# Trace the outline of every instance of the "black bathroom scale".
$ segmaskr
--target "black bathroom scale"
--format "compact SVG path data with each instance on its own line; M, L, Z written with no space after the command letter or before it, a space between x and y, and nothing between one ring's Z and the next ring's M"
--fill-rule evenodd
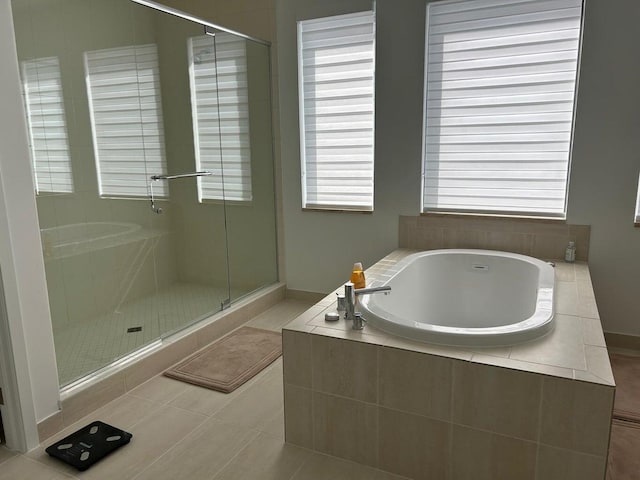
M100 421L95 421L55 443L45 449L48 454L76 468L82 472L118 448L128 443L132 437L132 434L107 424Z

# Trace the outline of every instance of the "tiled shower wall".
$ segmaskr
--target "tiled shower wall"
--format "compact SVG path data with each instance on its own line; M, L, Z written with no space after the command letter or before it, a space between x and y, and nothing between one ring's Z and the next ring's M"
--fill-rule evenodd
M576 260L588 261L590 230L590 225L571 225L559 220L534 220L514 218L488 217L480 217L432 214L423 216L399 216L399 247L404 248L424 250L447 248L473 248L508 251L544 259L564 259L565 248L570 240L576 242Z

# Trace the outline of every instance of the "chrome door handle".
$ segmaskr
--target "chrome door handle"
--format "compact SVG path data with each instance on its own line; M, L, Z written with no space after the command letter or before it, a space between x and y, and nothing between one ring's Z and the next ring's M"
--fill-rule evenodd
M204 176L209 176L213 175L213 172L205 171L194 172L181 174L171 175L163 174L165 175L153 175L149 178L154 181L163 180L169 180L182 178L186 178Z

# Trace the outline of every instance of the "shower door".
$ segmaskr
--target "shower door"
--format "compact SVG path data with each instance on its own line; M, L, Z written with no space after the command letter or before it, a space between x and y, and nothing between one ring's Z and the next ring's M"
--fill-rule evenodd
M231 303L266 285L277 282L276 238L270 64L270 48L268 44L210 26L201 26L169 14L158 11L153 13L158 36L158 46L161 60L160 71L164 90L171 93L162 97L165 113L165 136L169 173L206 172L212 174L169 181L168 212L171 216L171 227L175 256L174 269L183 289L175 293L177 300L195 310L174 326L183 326ZM160 325L167 323L165 317L160 314Z
M216 73L215 38L206 34L202 25L143 6L133 4L135 18L149 19L153 26L159 61L159 78L162 89L162 104L166 161L166 171L157 171L153 175L166 175L159 180L149 180L149 194L153 193L153 205L149 202L148 214L152 231L162 232L162 239L154 250L155 277L157 293L150 308L156 316L159 332L155 338L168 336L229 306L230 302L224 194L219 188L222 181L222 161L217 102L218 95Z
M12 1L12 5L30 138L36 196L60 384L65 387L123 358L159 344L163 338L213 315L254 290L277 281L269 60L269 46L128 0L93 2L69 0Z
M230 297L232 302L266 285L274 283L278 280L275 211L274 175L270 67L270 47L263 43L222 32L215 35L216 50L219 67L219 90L227 93L220 101L222 131L227 133L221 146L226 210L226 230L228 246Z
M213 314L252 292L278 281L277 261L270 62L270 46L265 42L193 21L145 6L136 6L135 11L141 18L152 18L158 51L168 175L179 178L152 182L151 188L159 182L168 188L165 199L157 202L163 209L151 208L152 229L166 230L169 242L156 249L154 258L158 293L155 305L162 337Z
M192 126L188 39L205 35L202 25L168 16L126 0L103 2L80 2L69 0L42 0L36 3L14 0L12 7L24 91L36 195L60 385L65 386L141 349L158 343L162 337L220 310L229 298L224 202L206 210L197 200L196 178L151 181L153 175L195 171L194 140ZM150 197L153 190L156 209L152 211Z
M275 205L271 116L270 47L265 43L207 26L193 29L194 24L163 12L155 12L161 63L161 79L165 89L172 93L163 97L165 116L165 136L169 173L205 172L210 174L169 181L169 198L167 204L174 247L175 270L181 288L173 293L177 302L189 306L189 313L182 309L184 319L170 326L178 328L220 309L256 290L277 281ZM165 334L171 332L165 316L160 314L159 320Z

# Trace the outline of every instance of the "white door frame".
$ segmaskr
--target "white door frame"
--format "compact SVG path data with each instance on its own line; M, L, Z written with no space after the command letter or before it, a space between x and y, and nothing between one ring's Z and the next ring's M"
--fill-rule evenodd
M24 410L20 400L18 380L15 367L14 355L12 344L2 278L2 270L0 266L0 387L3 393L4 405L0 406L7 447L11 450L25 452L37 442L37 428L33 403ZM31 389L27 381L28 392L25 396L30 400ZM0 180L0 198L2 194L1 178Z
M0 262L3 290L0 317L0 364L5 402L3 420L9 449L24 452L39 445L37 422L45 420L58 412L60 395L41 244L28 145L28 140L13 22L10 0L0 0L0 71L0 126Z

